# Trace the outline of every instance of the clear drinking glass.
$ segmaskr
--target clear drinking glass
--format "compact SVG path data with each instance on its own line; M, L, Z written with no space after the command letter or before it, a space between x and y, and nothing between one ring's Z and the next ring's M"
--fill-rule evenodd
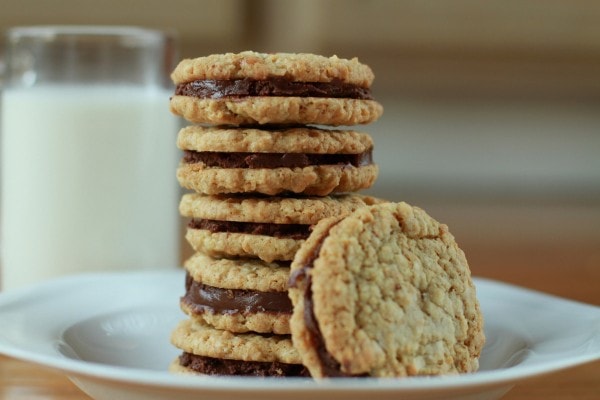
M177 60L174 38L163 32L132 27L82 26L13 27L6 34L1 111L0 239L1 287L6 290L56 276L88 271L107 271L175 266L179 261L179 220L177 213L179 190L174 174L179 156L174 144L179 122L167 109L171 90L168 76Z

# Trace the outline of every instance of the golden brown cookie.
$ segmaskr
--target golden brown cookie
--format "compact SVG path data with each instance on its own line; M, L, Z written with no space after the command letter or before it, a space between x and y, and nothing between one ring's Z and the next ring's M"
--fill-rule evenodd
M216 257L257 257L267 262L278 260L292 260L296 252L310 233L310 227L323 218L347 214L359 208L383 201L372 197L355 194L334 195L323 197L303 197L299 198L255 196L209 196L192 193L183 195L180 205L180 214L190 219L186 235L186 239L195 250Z
M385 203L359 209L345 218L330 218L321 221L299 251L292 264L289 291L294 307L291 325L293 341L313 377L344 376L401 376L451 374L476 371L484 339L482 316L466 258L446 226L437 222L422 210L404 203Z
M219 330L194 320L184 320L176 327L171 336L171 343L183 352L170 366L171 372L208 375L233 375L282 377L287 376L308 376L308 372L301 364L299 355L293 346L289 335L274 335L266 336L253 333L234 333L224 330Z
M273 77L284 78L291 81L308 82L326 82L339 81L354 84L360 87L370 87L374 78L372 70L367 66L359 62L356 58L348 60L333 56L328 58L323 56L303 53L259 53L251 51L245 51L237 54L231 53L208 55L210 56L182 60L171 75L173 82L177 84L198 80L224 80L251 79L257 81L266 80Z
M326 130L308 127L282 127L268 130L252 128L239 128L188 126L179 132L177 144L185 153L176 174L182 187L204 194L257 193L272 195L289 192L298 194L324 196L332 193L356 191L370 187L377 177L378 168L372 161L373 142L369 134L351 131Z
M241 125L257 124L304 124L347 125L364 124L376 120L383 112L381 105L371 98L370 87L374 77L372 70L355 58L350 60L309 54L276 53L270 54L247 51L237 54L229 53L182 60L171 75L176 87L175 95L171 97L170 110L194 123Z

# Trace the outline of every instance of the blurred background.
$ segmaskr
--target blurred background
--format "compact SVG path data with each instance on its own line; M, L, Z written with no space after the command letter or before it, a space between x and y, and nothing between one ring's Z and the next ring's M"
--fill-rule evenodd
M189 0L69 0L40 2L36 0L0 0L0 30L19 25L48 24L123 24L172 30L178 34L182 58L249 49L267 52L309 52L358 59L372 67L376 75L374 94L386 110L380 121L357 129L371 133L375 140L375 157L381 169L380 178L369 193L395 200L403 200L426 209L432 215L448 225L467 254L474 275L497 277L519 283L560 277L551 291L561 296L570 271L576 266L576 273L589 275L589 286L580 288L578 300L597 302L600 261L600 22L600 2L591 0L418 1L398 0L225 0L211 1ZM182 244L182 258L190 251Z

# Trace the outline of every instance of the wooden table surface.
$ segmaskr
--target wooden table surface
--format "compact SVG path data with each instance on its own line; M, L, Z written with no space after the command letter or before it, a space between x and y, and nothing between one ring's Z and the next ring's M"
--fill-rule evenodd
M600 249L590 248L583 249L579 248L561 249L554 248L540 249L498 249L496 254L494 250L474 248L467 252L474 275L500 280L531 288L564 297L600 306ZM32 364L0 356L0 400L48 400L52 399L73 400L90 399L61 373ZM600 361L551 374L520 383L502 398L506 400L534 400L573 399L596 400L600 399Z

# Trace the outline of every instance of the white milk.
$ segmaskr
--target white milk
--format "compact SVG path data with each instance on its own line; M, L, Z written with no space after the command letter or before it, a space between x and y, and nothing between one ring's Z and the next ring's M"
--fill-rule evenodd
M167 111L169 94L162 90L90 86L86 87L35 88L3 91L2 113L0 235L2 278L1 285L5 290L52 277L84 271L103 271L177 266L179 246L178 192L175 171L179 156L175 144L179 121Z

